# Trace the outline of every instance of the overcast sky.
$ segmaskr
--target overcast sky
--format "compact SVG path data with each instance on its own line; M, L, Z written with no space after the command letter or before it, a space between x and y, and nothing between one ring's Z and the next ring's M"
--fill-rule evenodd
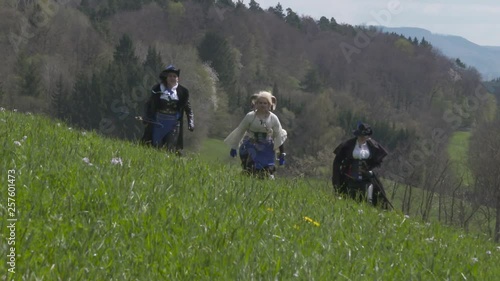
M500 0L480 0L476 1L470 0L254 0L265 10L270 7L275 7L279 2L282 6L286 15L286 9L290 8L300 16L309 16L317 20L322 16L329 18L334 17L338 23L346 23L352 25L381 25L389 27L417 27L426 29L434 33L460 36L479 45L488 46L500 46ZM249 0L243 2L248 6Z

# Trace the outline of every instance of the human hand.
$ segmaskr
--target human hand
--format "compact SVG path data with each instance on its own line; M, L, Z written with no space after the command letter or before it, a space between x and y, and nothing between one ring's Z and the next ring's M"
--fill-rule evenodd
M237 153L236 149L231 149L230 152L230 156L234 158L235 156L236 158Z
M279 156L279 165L282 166L285 164L285 159L286 153L281 153Z

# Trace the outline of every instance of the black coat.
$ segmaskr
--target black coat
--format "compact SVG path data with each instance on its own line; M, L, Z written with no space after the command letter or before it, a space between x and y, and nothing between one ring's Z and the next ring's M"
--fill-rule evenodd
M160 97L162 94L160 84L155 84L152 88L150 97L145 106L145 113L142 119L146 121L146 126L144 134L142 138L142 142L146 144L150 144L152 140L152 136L153 128L154 124L150 123L150 122L155 120L156 113L160 102ZM189 100L189 90L181 85L178 85L177 89L176 89L179 100L177 104L177 109L180 114L179 120L180 124L179 136L177 144L177 149L179 150L183 149L183 117L186 113L188 126L194 129L194 116Z
M354 148L356 144L357 138L355 137L344 142L337 146L338 147L334 150L335 156L333 163L332 176L332 183L334 187L338 187L342 186L345 182L346 178L344 174L344 169L348 168L351 164L354 159L352 155ZM370 156L365 162L367 166L367 170L371 170L381 165L382 161L387 155L387 150L379 144L379 143L372 139L368 139L367 142L368 149L370 150Z

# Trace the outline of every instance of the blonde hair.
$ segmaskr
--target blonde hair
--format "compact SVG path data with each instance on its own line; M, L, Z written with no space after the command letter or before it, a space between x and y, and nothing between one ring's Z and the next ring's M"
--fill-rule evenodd
M276 109L277 101L276 97L275 97L269 92L265 91L261 91L257 93L256 93L251 96L251 101L254 106L256 100L260 98L263 98L267 100L270 106L270 110L273 111Z

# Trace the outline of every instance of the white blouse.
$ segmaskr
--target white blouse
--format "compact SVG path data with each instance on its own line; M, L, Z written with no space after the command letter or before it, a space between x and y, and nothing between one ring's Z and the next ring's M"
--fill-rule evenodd
M353 158L358 160L367 159L370 157L370 152L368 146L366 142L363 144L359 145L359 144L356 140L356 144L355 147L353 151Z
M240 123L237 128L232 131L225 139L224 142L232 148L237 149L245 136L254 137L253 133L258 132L263 133L267 133L272 138L274 145L275 150L279 148L285 141L287 137L287 133L281 126L280 122L278 118L274 113L270 112L268 116L262 119L256 116L255 111L250 111L244 118Z

